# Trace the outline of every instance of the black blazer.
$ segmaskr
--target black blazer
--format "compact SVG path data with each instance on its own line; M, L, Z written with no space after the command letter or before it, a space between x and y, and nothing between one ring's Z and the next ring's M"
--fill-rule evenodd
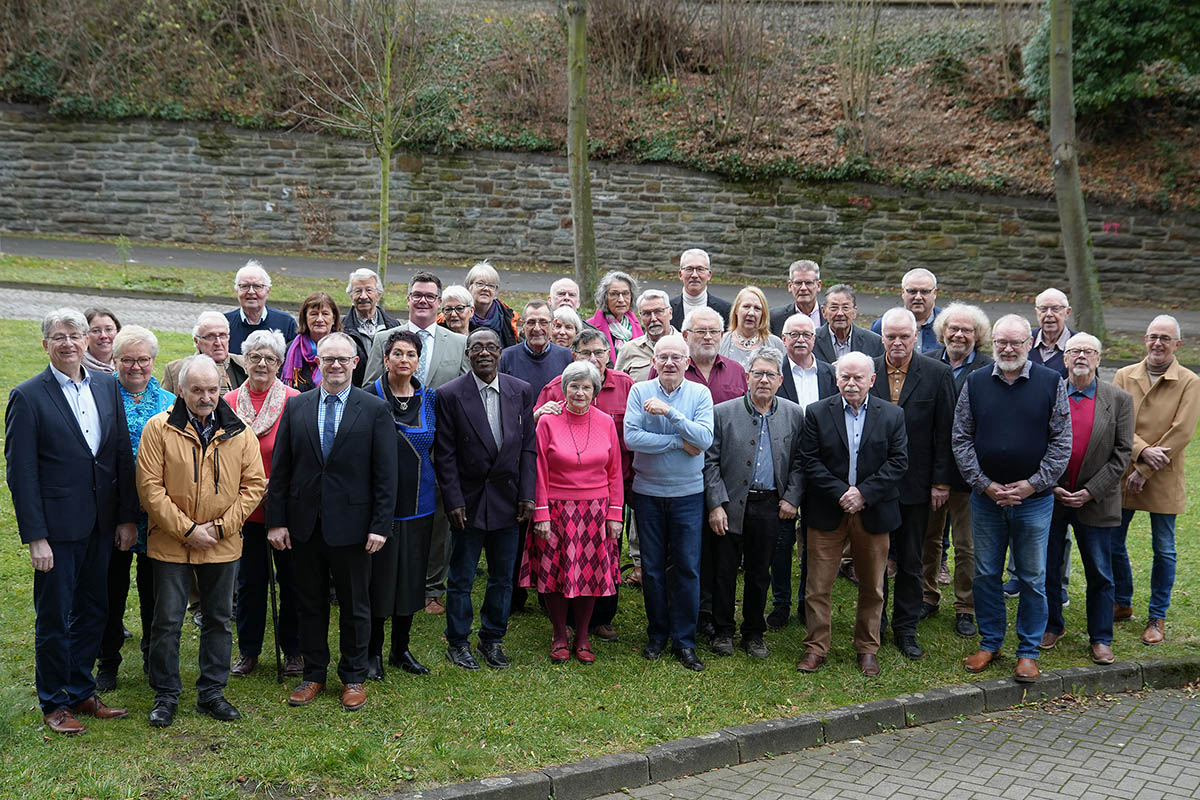
M293 540L308 541L320 520L323 540L332 546L364 544L371 533L387 537L391 536L398 480L396 433L391 412L385 400L352 387L327 461L322 459L318 417L321 393L318 389L290 398L284 408L276 437L269 482L266 515L268 528L287 527Z
M850 340L851 350L863 353L873 358L884 354L882 341L880 336L856 325L852 325ZM816 330L813 351L816 358L831 364L836 362L828 322Z
M864 528L871 533L891 533L901 522L898 485L908 466L907 443L903 411L897 406L873 396L868 400L867 413L857 459L857 486L867 503L861 514ZM836 530L845 514L837 502L848 489L849 453L842 398L839 394L809 405L806 410L801 445L806 470L805 521L809 527L821 530Z
M517 502L535 500L536 466L536 446L533 410L537 393L527 382L506 374L500 374L502 446L496 447L473 371L445 383L437 392L435 407L438 427L434 444L435 469L444 509L466 508L468 526L481 530L496 530L516 525Z
M777 336L782 336L783 327L788 318L797 313L794 301L788 303L786 306L774 309L770 313L769 323L771 332ZM826 323L819 302L816 307L818 314L818 328Z
M1056 371L1065 379L1069 376L1069 370L1065 363L1063 352L1059 350L1055 350L1048 361L1044 361L1040 349L1034 345L1030 350L1028 358L1031 362L1045 366ZM1067 327L1061 336L1063 345L1078 332ZM1036 328L1034 334L1035 340L1039 332Z
M46 538L50 543L85 540L95 529L111 539L117 524L137 521L138 503L131 445L118 383L111 375L90 372L92 394L101 420L101 440L94 457L53 373L48 365L45 370L11 390L5 416L5 444L6 472L21 541L26 544Z
M817 365L818 398L822 399L838 393L837 389L834 369L830 364L820 360L813 361ZM778 394L794 402L798 402L798 394L792 373L790 359L785 357L782 372L783 381Z
M707 296L707 306L717 312L722 317L722 328L726 326L729 320L731 311L731 302L716 296L709 288ZM672 326L678 331L682 331L684 316L682 296L675 296L670 302L672 313Z
M950 444L956 398L953 373L949 366L914 351L897 404L903 409L908 443L908 469L899 484L900 502L906 504L921 504L930 502L930 487L934 484L951 485L957 471ZM885 356L875 358L876 379L870 394L884 400L890 400L890 389Z
M969 375L977 369L990 368L994 365L994 360L985 353L977 349L973 360L954 378L955 388L955 399L956 403ZM940 347L924 354L925 356L939 361L949 366L945 353L945 347ZM953 376L953 367L951 370Z

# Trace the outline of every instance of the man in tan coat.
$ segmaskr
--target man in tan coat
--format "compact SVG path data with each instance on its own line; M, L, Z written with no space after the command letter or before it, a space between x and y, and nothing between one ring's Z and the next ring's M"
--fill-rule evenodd
M1153 551L1148 621L1141 640L1146 644L1158 644L1165 638L1164 625L1176 572L1175 519L1186 507L1185 452L1200 417L1200 378L1179 364L1174 355L1183 341L1177 319L1161 314L1150 323L1145 338L1147 357L1141 362L1120 369L1114 378L1113 385L1130 393L1133 397L1135 426L1131 464L1124 480L1122 523L1112 543L1112 561L1115 589L1115 620L1131 619L1133 580L1125 543L1128 526L1136 510L1149 511Z
M155 702L148 721L152 727L171 726L182 688L179 670L180 630L194 576L198 586L203 620L199 648L200 675L197 681L197 711L223 721L237 720L241 714L224 697L232 649L232 598L242 546L241 527L265 494L266 480L257 439L221 399L220 369L207 354L189 357L178 372L181 394L172 408L148 420L141 438L137 466L137 486L142 505L149 517L147 552L153 564L156 605L150 640L149 684L155 691Z

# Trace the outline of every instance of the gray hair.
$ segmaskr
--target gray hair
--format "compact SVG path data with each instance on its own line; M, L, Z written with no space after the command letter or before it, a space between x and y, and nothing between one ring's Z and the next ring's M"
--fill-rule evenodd
M469 287L478 280L483 280L499 284L499 277L498 273L489 261L485 260L475 264L468 272L466 278L466 286Z
M571 362L562 372L562 388L565 396L567 386L570 382L585 379L590 381L594 389L594 396L600 392L602 385L602 380L598 370L591 362L580 360Z
M718 312L711 308L704 306L688 312L683 321L681 328L682 331L691 331L694 327L694 319L698 316L710 316L716 319L720 328L722 323L721 316Z
M349 275L346 291L347 295L351 295L352 285L355 281L361 281L370 279L374 280L377 291L382 295L384 291L384 286L380 278L376 272L370 269L364 268L358 268Z
M1066 294L1060 290L1054 287L1049 287L1038 294L1034 299L1035 306L1038 305L1040 300L1045 296L1050 295L1061 301L1065 306L1070 307L1070 301Z
M114 337L112 345L114 361L120 358L125 348L130 345L140 343L146 344L150 349L152 357L157 357L159 350L158 340L153 332L146 328L138 325L126 325Z
M1173 325L1175 330L1175 337L1177 340L1182 338L1181 329L1178 321L1174 316L1167 314L1160 314L1153 319L1150 324L1154 324L1156 322L1164 321Z
M992 326L993 336L997 328L1004 324L1016 322L1020 324L1024 330L1027 336L1032 336L1032 328L1030 322L1023 316L1016 314L1007 314L1000 317Z
M254 273L261 277L268 290L271 286L271 278L269 274L257 260L252 259L247 261L245 265L239 269L235 275L235 290L237 284L242 282L243 275L247 275Z
M802 259L793 262L788 266L787 279L790 281L794 273L799 272L811 272L815 273L817 280L820 280L820 267L816 262L811 260Z
M51 311L43 318L41 326L43 339L48 339L54 328L61 325L74 329L86 335L89 326L85 316L76 309L63 307Z
M778 371L783 372L784 356L779 350L770 345L760 345L751 352L747 361L748 367L752 367L755 362L759 360L768 360L775 366Z
M664 291L657 289L647 289L640 294L637 298L636 305L636 311L640 313L643 305L646 300L658 298L662 300L669 308L670 304L670 296Z
M830 296L836 294L842 294L847 295L851 300L853 306L857 307L856 294L852 285L844 283L839 283L828 289L825 293L825 302L828 303Z
M654 350L654 355L657 356L659 350L667 344L675 345L683 349L685 355L688 351L687 341L680 334L669 334L663 336L655 343Z
M911 311L902 307L893 307L884 312L881 318L881 331L884 326L892 322L901 321L910 326L913 332L918 331L918 326L915 317Z
M910 270L904 274L901 280L901 287L904 288L911 278L924 277L929 278L932 282L934 290L937 288L937 278L930 270L919 267Z
M553 319L562 322L564 322L573 326L577 334L583 330L583 323L580 316L574 309L569 306L563 305L554 310Z
M955 302L947 306L939 316L934 320L933 329L939 343L945 345L944 329L950 317L965 317L971 320L975 329L976 351L991 345L991 324L985 312L978 306Z
M681 253L679 265L682 267L683 261L690 256L699 256L703 258L705 267L711 270L711 263L709 254L705 250L698 248L690 248Z
M592 327L588 327L578 332L572 343L572 351L577 352L582 347L593 341L599 341L603 343L606 350L611 348L607 336L602 332Z
M605 274L598 282L594 298L597 308L607 309L607 293L612 284L618 280L626 282L631 292L631 297L637 295L639 291L639 284L633 277L622 271L613 270Z
M354 352L357 356L357 346L353 338L341 331L334 331L322 337L317 346L318 355L322 346L331 341L341 341L347 344Z
M220 312L207 310L200 313L191 333L194 338L199 338L199 332L201 327L206 324L212 322L218 322L224 326L227 331L229 328L229 323L227 318Z
M875 374L875 364L873 359L869 356L863 353L856 351L852 351L838 359L834 364L837 375L841 375L844 367L849 367L854 363L859 363L866 366L870 375Z
M212 358L203 354L198 354L184 358L178 375L178 383L182 391L187 389L191 374L196 367L202 367L211 369L218 377L221 375L221 370Z
M550 285L549 291L549 295L553 296L556 290L560 285L568 283L574 286L576 293L580 291L577 282L570 278L564 277L556 280Z
M257 330L248 335L242 344L241 350L242 354L248 354L255 351L266 349L272 351L280 361L284 360L286 352L286 345L285 340L281 332L277 330Z
M466 287L458 284L445 287L442 292L442 300L444 304L447 299L454 299L468 306L473 304L473 299Z
M1098 338L1091 334L1086 332L1078 332L1065 343L1064 349L1069 348L1072 342L1078 341L1085 344L1089 345L1097 351L1097 353L1102 353L1102 344Z

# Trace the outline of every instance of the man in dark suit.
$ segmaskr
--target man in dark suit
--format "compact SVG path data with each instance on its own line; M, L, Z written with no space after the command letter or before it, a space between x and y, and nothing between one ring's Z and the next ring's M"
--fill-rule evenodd
M900 525L899 483L909 465L903 410L888 401L868 396L876 378L872 358L852 352L837 363L838 396L827 398L809 406L806 414L801 446L806 470L805 514L808 525L809 574L805 600L807 623L804 656L796 668L803 672L815 672L824 664L830 645L832 590L847 538L850 542L859 580L856 624L853 637L860 670L869 677L877 676L884 575L888 548L888 533Z
M447 585L446 616L447 658L458 667L473 670L480 669L470 650L468 638L474 615L470 594L481 551L487 552L488 578L480 616L479 651L490 668L502 669L511 665L501 646L509 618L514 563L518 546L518 527L532 516L536 475L536 453L533 414L536 391L526 382L498 371L502 343L493 330L479 327L468 336L466 350L472 372L444 384L436 395L438 427L434 445L436 477L453 533Z
M353 376L353 386L363 387L368 365L368 357L371 353L373 340L377 333L399 326L400 322L386 313L381 304L384 293L383 283L372 269L361 268L350 274L346 291L351 303L351 308L342 318L342 329L355 342L358 359ZM440 285L435 293L440 305Z
M1077 333L1066 326L1071 313L1071 308L1068 297L1061 290L1051 287L1040 293L1035 299L1034 308L1038 326L1029 355L1029 361L1045 366L1058 372L1064 379L1069 377L1069 371L1064 360L1065 343Z
M894 642L902 654L914 661L924 656L915 633L922 609L922 551L931 508L940 508L947 500L954 468L950 437L955 401L953 373L949 367L915 352L919 328L913 313L903 308L892 308L883 314L881 327L886 353L875 359L875 371L884 379L876 381L871 391L874 395L899 405L904 413L908 446L908 468L899 484L901 522L891 535L897 565L894 607L892 617Z
M694 247L683 252L680 257L679 276L682 283L682 294L671 300L672 317L671 322L673 329L683 330L683 321L690 311L706 306L720 314L722 329L730 318L731 306L730 302L714 295L707 289L712 273L708 252Z
M98 698L92 670L100 645L107 614L107 565L114 541L121 550L128 550L136 540L137 497L130 440L118 384L111 376L87 372L82 366L88 326L83 314L65 307L51 312L42 320L43 346L51 361L44 371L22 383L10 392L5 421L5 452L7 476L21 542L29 545L34 578L36 689L46 724L56 733L77 734L86 730L75 716L86 714L103 719L124 717L126 710L106 707Z
M833 364L842 356L850 352L861 352L873 358L883 354L883 345L880 337L870 331L853 324L857 316L856 296L852 287L847 284L837 284L826 293L823 312L828 322L816 330L813 352L817 359Z
M770 329L776 336L781 336L786 322L791 316L798 314L808 317L812 323L814 329L822 326L825 322L818 300L821 288L820 269L816 262L808 260L798 260L789 265L787 287L793 298L793 302L770 311Z
M341 655L337 672L343 684L342 705L347 710L358 710L366 701L367 652L371 623L369 590L371 555L379 550L391 534L398 480L396 433L390 409L382 399L352 386L352 374L357 361L355 342L341 331L323 336L318 346L322 378L320 388L288 400L277 431L268 491L267 522L269 542L277 549L294 548L293 571L300 603L301 649L304 660L303 680L288 700L293 707L310 703L325 687L328 663L329 585L331 577L338 601Z

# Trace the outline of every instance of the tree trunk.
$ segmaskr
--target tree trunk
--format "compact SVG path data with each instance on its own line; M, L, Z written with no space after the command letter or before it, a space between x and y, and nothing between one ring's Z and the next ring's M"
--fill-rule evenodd
M377 269L380 283L386 291L386 273L388 261L388 248L390 236L390 170L392 155L396 145L394 134L395 115L388 113L380 120L376 134L380 173L379 219ZM392 57L395 45L393 36L395 27L390 19L386 21L382 69L379 78L379 96L383 104L387 104L391 96L392 82Z
M575 256L575 279L581 289L581 297L588 298L594 294L597 278L597 265L590 188L590 173L587 162L588 158L586 68L587 47L586 38L587 0L571 0L567 4L568 36L568 101L567 146Z
M1106 337L1101 299L1086 211L1078 169L1072 70L1072 0L1051 0L1050 71L1051 139L1056 200L1058 209L1076 328L1091 333L1103 341Z

